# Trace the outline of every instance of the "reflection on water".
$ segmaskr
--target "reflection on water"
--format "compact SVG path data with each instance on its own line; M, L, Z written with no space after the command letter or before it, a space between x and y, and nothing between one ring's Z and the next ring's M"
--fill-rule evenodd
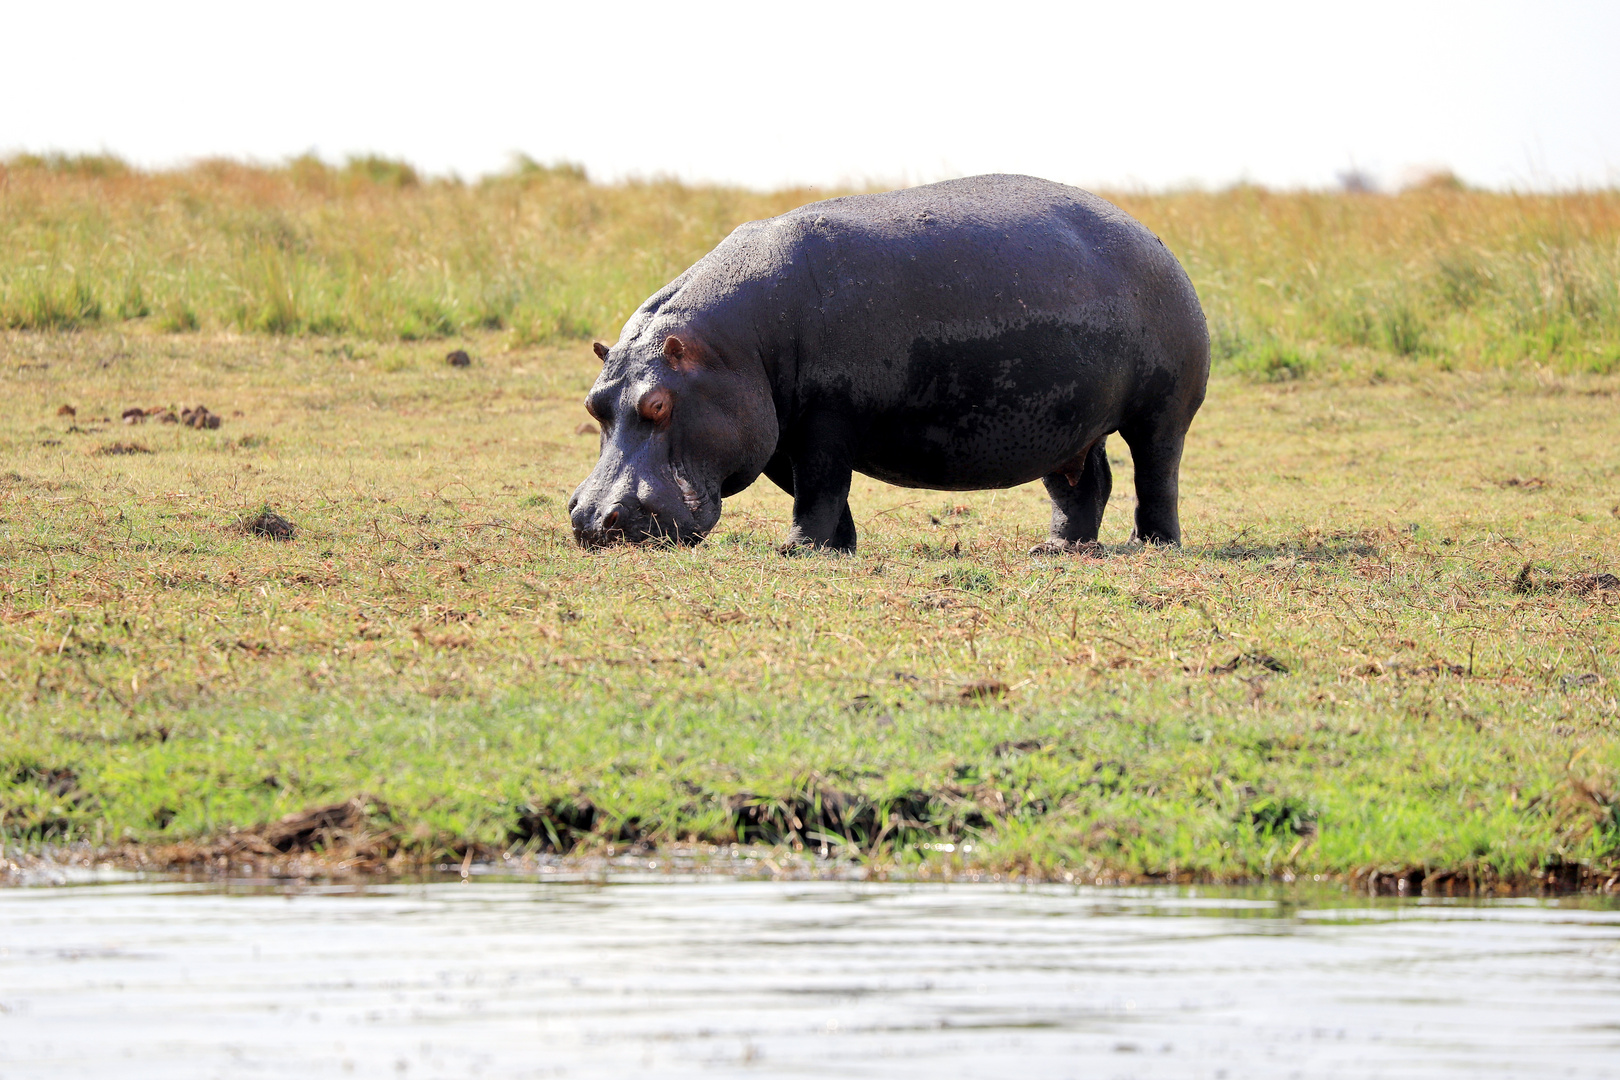
M902 1077L1344 1077L1521 1076L1620 1077L1620 912L1602 906L1532 902L1370 904L1330 895L1290 901L1208 890L1128 890L686 880L595 886L527 883L422 885L275 892L154 884L0 891L0 1077L500 1077L704 1075Z

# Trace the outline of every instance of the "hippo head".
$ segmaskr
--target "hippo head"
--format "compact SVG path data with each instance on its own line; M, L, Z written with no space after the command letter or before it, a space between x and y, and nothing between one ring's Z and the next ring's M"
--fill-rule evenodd
M600 457L594 469L570 499L569 509L576 540L587 548L622 542L667 541L698 544L720 519L722 498L742 490L756 479L775 450L778 434L775 408L763 369L730 365L689 330L666 334L629 336L613 347L593 346L604 367L585 401L586 409L601 426Z

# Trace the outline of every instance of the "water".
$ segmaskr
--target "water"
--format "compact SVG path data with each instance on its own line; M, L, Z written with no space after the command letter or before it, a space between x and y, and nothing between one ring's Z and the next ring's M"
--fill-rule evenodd
M1302 901L1201 890L1140 890L674 880L616 884L482 883L275 891L159 883L0 890L0 1078L383 1077L391 1078L748 1076L1110 1078L1620 1077L1620 911L1594 904L1367 902L1329 894Z

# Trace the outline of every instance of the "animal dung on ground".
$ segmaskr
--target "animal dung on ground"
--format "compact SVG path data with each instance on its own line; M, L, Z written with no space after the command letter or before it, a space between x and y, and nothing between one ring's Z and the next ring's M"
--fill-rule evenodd
M151 449L139 443L114 442L97 448L92 452L99 456L112 456L142 454L149 454L153 452Z
M1613 589L1620 588L1620 578L1610 572L1590 575L1580 575L1571 581L1576 588L1588 591L1592 589Z
M190 409L184 409L179 418L186 426L198 429L218 429L222 420L218 415L211 412L203 404Z
M1575 575L1566 579L1561 579L1537 572L1531 563L1525 562L1513 584L1512 591L1521 594L1567 591L1586 596L1620 590L1620 578L1611 573L1583 574Z
M470 366L472 361L469 355L465 350L458 349L451 352L446 356L445 360L447 364L453 367L464 368Z
M76 417L76 408L70 404L62 404L56 411L56 416Z
M968 684L961 689L960 696L963 700L984 700L1004 697L1010 690L1006 683L995 680L978 680Z
M599 428L594 423L588 422L583 422L574 429L574 435L595 435L599 434Z
M1025 739L1016 741L1005 740L992 747L991 754L998 757L1004 757L1022 753L1034 753L1043 749L1045 744L1040 739Z
M292 539L296 531L296 526L287 519L266 507L243 523L244 530L250 534L275 540L285 541Z
M1577 575L1571 578L1565 583L1565 587L1581 594L1587 594L1620 590L1620 577L1610 573L1598 573L1600 574Z
M158 417L161 422L170 423L177 422L177 418L172 411L162 406L149 408L132 407L122 411L121 418L125 424L139 424L152 417Z
M1290 672L1286 664L1269 654L1263 653L1243 653L1233 657L1228 663L1213 666L1208 669L1211 674L1231 674L1245 664L1255 666L1277 674L1286 674Z

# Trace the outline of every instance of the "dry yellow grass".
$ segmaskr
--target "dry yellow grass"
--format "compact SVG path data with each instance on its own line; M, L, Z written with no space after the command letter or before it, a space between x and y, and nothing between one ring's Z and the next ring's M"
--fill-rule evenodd
M831 193L802 190L766 194L664 183L596 185L574 169L523 168L474 183L425 179L401 163L366 158L339 169L306 159L275 169L212 161L178 172L140 173L109 159L13 159L0 173L0 324L29 330L107 325L412 339L499 329L510 345L611 336L636 304L708 250L734 226ZM1395 195L1275 193L1249 187L1209 193L1110 196L1160 234L1185 263L1210 315L1219 365L1281 379L1392 355L1470 369L1537 363L1561 370L1613 371L1620 362L1620 192L1523 195L1468 191L1440 184Z
M661 183L602 186L587 183L577 171L534 168L476 184L419 180L407 166L371 160L342 171L304 160L278 170L213 161L182 172L147 174L116 167L0 167L0 229L8 239L0 254L0 324L38 329L134 322L173 332L225 328L281 334L347 334L389 339L420 339L482 329L505 329L512 344L609 333L646 294L700 256L742 220L779 213L815 197L800 190L769 194Z
M1552 195L1480 192L1439 184L1392 196L1332 193L1275 193L1252 188L1155 196L1112 196L1120 205L1155 229L1186 262L1216 331L1216 351L1244 366L1286 376L1306 368L1377 354L1431 358L1443 367L1511 366L1526 363L1611 372L1620 362L1620 193L1605 191Z

